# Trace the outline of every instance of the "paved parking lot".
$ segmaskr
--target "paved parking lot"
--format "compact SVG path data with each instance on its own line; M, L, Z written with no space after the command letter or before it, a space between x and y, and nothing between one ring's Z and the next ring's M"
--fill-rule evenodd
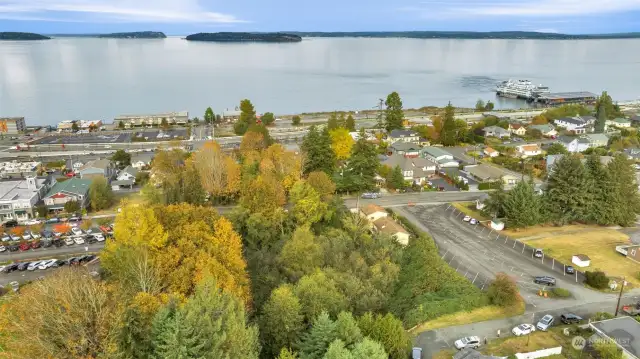
M30 142L30 145L77 144L113 143L125 143L131 141L131 133L107 134L93 133L95 134L71 135L51 135L40 138Z

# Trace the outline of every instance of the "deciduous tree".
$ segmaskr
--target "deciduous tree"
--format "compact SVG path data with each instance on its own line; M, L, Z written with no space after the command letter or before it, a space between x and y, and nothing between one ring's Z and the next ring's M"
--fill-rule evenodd
M211 107L207 107L203 118L205 123L210 124L214 123L216 118L214 113Z
M292 283L298 281L302 276L313 273L316 269L321 267L323 263L323 258L324 254L314 235L308 227L304 226L296 229L292 237L284 245L278 258L278 260L283 271Z
M332 196L335 192L336 186L328 175L325 172L318 171L309 173L307 179L307 183L317 191L325 200L328 196Z
M79 212L81 207L78 201L67 201L64 205L64 211L68 214L73 214Z
M263 339L264 346L264 350L272 356L276 356L283 348L290 348L294 345L304 329L304 317L301 311L301 305L298 299L293 293L292 287L288 285L282 285L272 292L269 299L262 308L262 314L260 318L261 328L260 333Z
M351 150L355 142L347 129L339 127L330 131L331 147L335 154L335 157L339 160L344 160L348 159L351 153Z
M115 162L117 164L118 168L122 169L126 167L131 165L131 154L123 150L118 150L111 156L111 161Z
M322 271L317 270L313 273L303 277L299 280L295 287L294 292L300 300L305 317L309 320L318 316L324 311L335 316L340 312L347 309L348 302L346 297L339 291L334 280L330 278Z
M297 126L301 124L301 117L297 115L294 115L292 118L292 124L293 126Z
M269 126L275 122L275 118L274 114L270 112L267 112L263 114L260 119L263 125L265 126Z
M311 225L323 219L327 213L328 204L322 200L322 198L318 192L304 180L300 180L291 188L290 195L290 199L293 206L293 210L292 212L296 220L299 225Z
M90 185L89 190L89 195L91 206L93 210L98 211L107 208L112 205L114 200L114 196L111 187L107 181L104 177L98 177L93 180Z
M199 174L204 189L216 197L223 197L232 198L238 193L240 185L240 165L231 156L224 154L217 142L209 141L194 155L194 164Z
M363 335L381 343L391 359L402 359L406 358L411 346L411 341L406 331L404 330L402 322L390 313L383 315L379 314L375 315L369 312L359 318L358 323Z
M492 304L506 307L514 305L520 299L517 286L514 280L504 273L498 273L495 279L489 286L487 294Z

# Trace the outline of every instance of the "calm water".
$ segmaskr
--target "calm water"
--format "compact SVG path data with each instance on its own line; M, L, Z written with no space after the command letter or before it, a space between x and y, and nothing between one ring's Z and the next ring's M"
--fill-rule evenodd
M449 101L456 105L472 106L478 98L495 100L491 88L499 81L510 78L525 78L550 86L552 91L608 91L615 99L630 100L640 98L640 40L568 41L496 40L344 39L309 38L298 44L223 44L188 42L179 38L159 40L131 40L64 38L41 42L0 42L0 116L25 116L29 124L50 124L69 119L101 119L109 121L118 114L148 113L187 110L200 117L208 105L217 112L235 107L243 97L251 99L259 112L270 111L281 114L309 111L373 108L379 99L394 90L400 93L407 108L427 105L444 105ZM499 107L521 106L520 102L497 101Z

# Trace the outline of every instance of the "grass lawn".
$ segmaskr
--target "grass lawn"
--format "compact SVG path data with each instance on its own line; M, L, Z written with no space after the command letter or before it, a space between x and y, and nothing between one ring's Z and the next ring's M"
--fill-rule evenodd
M460 211L478 220L483 221L487 221L491 219L491 218L484 216L480 211L476 209L476 202L455 202L451 205Z
M561 346L561 344L553 333L537 331L528 336L512 337L492 340L485 346L480 346L480 351L486 355L503 356L508 356L517 353L524 353L544 349Z
M502 232L514 239L528 240L533 239L538 239L560 234L573 234L581 232L599 230L604 230L605 228L599 226L589 225L573 225L557 226L550 225L546 226L537 226L521 229L507 229Z
M144 200L141 195L141 192L120 192L114 191L114 201L112 205L108 208L95 212L90 212L89 215L91 216L107 214L112 214L117 212L117 208L120 207L121 201L125 199L131 203L140 204L144 202Z
M445 349L447 350L442 350L436 353L432 356L432 359L450 359L454 356L457 351L458 350L452 349Z
M593 271L597 269L604 271L609 277L626 277L626 280L636 286L640 286L640 281L637 276L640 271L640 264L625 258L620 254L615 251L615 246L630 243L627 235L615 230L603 228L569 234L561 234L528 241L529 245L544 249L546 253L566 263L571 263L572 256L576 254L584 254L590 257L591 261L591 266L584 269Z
M414 335L425 331L446 327L473 323L515 316L523 314L525 310L525 305L524 301L519 301L515 306L506 308L497 306L489 306L481 307L471 311L454 313L423 323L411 331Z

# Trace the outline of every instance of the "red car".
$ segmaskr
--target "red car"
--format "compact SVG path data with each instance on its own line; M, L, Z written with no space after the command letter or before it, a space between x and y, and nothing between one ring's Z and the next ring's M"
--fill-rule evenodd
M102 232L106 234L111 232L112 231L111 227L107 225L104 225L99 227Z
M41 246L41 242L39 241L33 241L31 244L31 248L34 249L40 248Z
M25 251L31 248L31 247L30 243L26 242L21 244L20 245L19 247L20 251Z
M68 173L64 176L71 178L75 176L75 173L74 172L70 172Z

